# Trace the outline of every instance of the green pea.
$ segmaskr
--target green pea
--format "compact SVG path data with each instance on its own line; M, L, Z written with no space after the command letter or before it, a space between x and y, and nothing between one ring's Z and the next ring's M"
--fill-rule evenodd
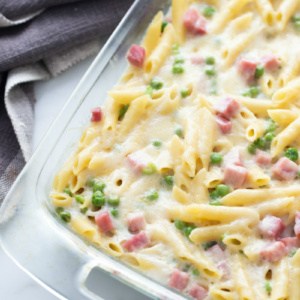
M161 27L161 32L164 32L165 27L169 24L168 23L167 21L163 21Z
M204 16L209 18L212 17L215 12L215 8L211 6L208 6L204 8L203 13Z
M230 191L230 190L229 186L228 186L224 184L220 184L216 186L216 190L218 194L222 197L226 196Z
M295 22L300 21L300 15L293 15L291 20L293 21L291 22Z
M258 148L261 149L265 149L266 145L266 140L263 138L259 138L255 140L253 144Z
M204 249L205 250L206 250L212 247L218 243L215 241L211 241L203 244L202 245Z
M217 90L215 89L211 89L209 92L210 95L217 95Z
M129 107L129 104L125 105L124 105L120 107L119 111L119 115L118 119L121 120L123 118L127 111Z
M177 43L175 44L173 44L172 47L172 53L175 54L179 54L180 52L179 48L179 44Z
M186 228L186 223L183 221L179 220L175 220L174 222L174 226L179 230L184 230L185 226Z
M152 163L151 162L147 165L148 166L142 169L142 173L145 175L151 175L155 173L156 171L156 166Z
M174 74L180 74L184 72L184 69L182 64L180 63L175 64L173 65L173 69L172 70Z
M98 181L94 184L93 188L93 192L100 191L103 193L103 191L106 186L107 185L103 182Z
M88 208L87 207L83 207L85 208L80 209L80 211L83 215L84 214L87 212Z
M272 132L276 130L277 129L277 125L272 119L270 122L269 120L266 130L268 132Z
M223 239L224 239L226 235L224 234L220 236L221 241L223 241Z
M275 136L276 135L270 132L268 133L264 136L264 137L267 142L271 142Z
M61 211L59 214L59 216L64 222L69 223L71 220L71 216L70 212L65 211Z
M191 233L196 227L192 225L187 225L189 226L186 226L183 230L185 236L189 237Z
M158 90L162 88L163 87L163 83L160 79L156 78L157 79L153 79L150 83L150 86L154 89Z
M66 188L62 191L65 193L69 195L70 196L72 196L72 192L71 192L70 188Z
M175 134L179 136L179 137L183 137L183 129L180 127L175 130Z
M162 144L163 143L159 140L154 140L152 143L153 146L156 147L160 147Z
M180 63L184 63L184 58L182 57L176 57L175 60L174 64Z
M120 204L120 200L119 196L115 195L111 195L108 199L108 204L112 206L118 206Z
M173 186L174 184L174 176L170 175L166 175L165 177L164 175L164 179L163 177L165 183L170 186Z
M55 210L58 215L60 214L60 212L64 211L64 208L62 207L57 207L56 210Z
M296 21L294 25L295 30L298 32L300 32L300 21Z
M219 164L223 161L223 157L222 154L216 152L212 152L210 156L210 162L213 164Z
M213 191L209 194L209 195L212 200L216 200L220 198L220 197L219 193L215 190Z
M118 209L115 208L111 210L111 213L114 218L117 218L119 216L119 212Z
M206 57L205 62L206 64L210 65L214 65L215 63L215 58L210 56L211 57Z
M267 293L271 293L272 289L271 285L269 281L265 281L265 291L266 289Z
M76 202L80 203L78 204L83 204L85 200L83 196L79 195L76 195L75 198Z
M297 160L299 156L297 149L295 148L294 148L291 147L287 149L285 153L285 156L291 160L293 161L297 161Z
M147 87L145 93L146 94L150 95L151 98L153 94L153 89L150 85L148 86Z
M300 178L300 170L298 173L298 177Z
M87 186L91 188L92 188L97 181L95 178L89 178L86 183Z
M263 76L264 72L264 67L262 65L258 65L256 68L255 75L256 78L259 78Z
M258 87L254 86L252 86L251 88L250 86L249 93L250 97L254 98L257 97L258 93L259 95L259 91Z
M148 192L147 191L146 198L147 199L151 201L158 199L159 195L157 191L156 190L152 190Z
M101 191L97 191L93 193L92 198L92 204L95 206L99 207L104 205L105 203L105 198L102 192Z
M200 274L198 270L197 269L193 269L192 274L194 275L192 276L199 277Z
M205 74L209 76L213 76L216 75L216 70L212 67L210 67L205 70Z
M211 200L209 203L209 205L216 206L221 206L222 205L220 201L218 200Z
M184 88L186 89L181 89L180 93L181 93L182 98L184 98L188 96L188 91L189 93L188 89Z
M256 153L256 146L254 144L250 144L250 146L249 144L247 148L249 153L253 155L254 154Z

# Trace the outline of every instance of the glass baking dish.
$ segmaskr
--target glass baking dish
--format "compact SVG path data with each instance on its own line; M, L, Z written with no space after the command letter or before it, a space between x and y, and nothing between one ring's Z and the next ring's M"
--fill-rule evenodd
M0 210L0 242L7 254L25 271L37 281L61 299L102 299L86 288L85 282L89 273L93 268L97 267L130 286L156 299L184 299L183 296L150 279L98 249L88 244L65 227L57 217L49 201L49 194L54 176L75 147L85 127L89 124L90 112L91 108L102 105L106 97L106 92L116 84L127 66L125 56L131 44L140 42L151 20L159 10L166 12L170 5L171 0L137 0L133 5L92 64L74 91L28 163L14 184L7 196Z

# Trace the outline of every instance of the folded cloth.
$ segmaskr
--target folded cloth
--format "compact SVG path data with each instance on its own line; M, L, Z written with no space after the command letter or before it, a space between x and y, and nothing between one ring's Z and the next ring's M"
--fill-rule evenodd
M100 46L116 26L134 0L10 0L0 0L0 39L0 175L0 206L9 188L31 154L31 131L33 123L33 109L34 97L32 81L48 79L59 74L76 63L100 50Z

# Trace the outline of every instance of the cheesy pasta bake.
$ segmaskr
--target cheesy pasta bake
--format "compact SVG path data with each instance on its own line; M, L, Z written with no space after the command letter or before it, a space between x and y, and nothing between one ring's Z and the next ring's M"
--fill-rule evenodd
M299 156L300 140L300 0L209 0L205 1L174 0L168 13L157 12L140 45L132 45L127 54L129 65L118 84L108 94L108 98L103 107L94 107L90 124L84 131L76 149L55 177L50 197L58 215L68 227L88 241L148 276L194 299L235 300L300 300L300 180Z

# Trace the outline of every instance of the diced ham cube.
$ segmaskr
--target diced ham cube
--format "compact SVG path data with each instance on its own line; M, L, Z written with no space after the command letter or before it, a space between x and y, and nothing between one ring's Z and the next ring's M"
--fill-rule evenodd
M132 153L127 156L127 160L132 167L133 167L136 172L140 172L141 170L147 166L150 161L150 157L146 154L140 151L137 151Z
M129 252L131 252L142 249L143 248L150 244L150 240L148 236L145 232L140 232L139 234L135 235L123 243L123 248L127 250Z
M190 59L192 64L200 64L204 62L204 58L201 56L192 56Z
M217 265L217 268L221 271L222 275L221 280L225 281L230 279L230 270L226 262L224 261L223 261Z
M131 232L134 232L142 230L145 228L145 221L144 214L142 213L130 213L129 215L128 213L127 219L128 223L128 227Z
M146 57L146 52L144 47L133 44L129 50L127 54L127 58L130 64L131 64L137 67L143 67L144 62Z
M269 261L270 263L274 263L281 259L282 257L286 255L287 251L287 250L283 242L279 241L275 241L277 242L272 242L268 244L261 250L260 254L262 258L263 259Z
M269 54L266 54L261 57L261 61L265 69L272 71L276 69L280 66L280 62L278 58L272 53L267 53Z
M269 153L268 152L257 149L255 155L255 159L256 163L257 163L264 166L267 165L269 165L271 162L271 157Z
M296 177L298 172L298 168L297 164L286 157L281 157L272 168L272 173L277 177L282 180L292 180Z
M205 34L207 32L206 29L206 19L198 14L198 12L194 9L188 9L185 13L183 19L183 23L186 29L190 32L195 35L201 34Z
M283 238L279 240L284 244L286 248L289 253L293 251L294 249L299 248L300 248L300 240L296 237L285 237L287 238Z
M216 123L223 134L227 134L230 133L230 132L232 128L232 122L220 116L216 116Z
M225 167L228 165L230 165L243 166L242 155L241 157L240 149L237 147L233 147L224 157L224 163L223 163Z
M262 221L261 220L258 227L260 232L264 235L270 238L275 239L279 238L281 234L282 234L286 227L285 223L279 218L276 217L271 215L267 215L267 217L266 215Z
M169 280L169 286L174 288L180 291L181 291L187 286L189 277L187 273L179 270L177 269L175 269L172 273Z
M225 167L224 176L224 182L228 185L230 185L234 187L235 188L240 188L244 183L246 179L248 172L246 168L239 166L234 165L232 164L233 165L228 165Z
M295 234L299 240L300 238L300 211L298 211L296 212L295 221L294 230Z
M172 23L172 18L170 17L166 17L165 20L166 22L171 23Z
M206 252L207 253L209 254L214 262L214 263L218 263L225 260L226 258L225 252L224 252L218 244L215 245L207 249Z
M207 297L208 293L208 290L205 288L197 284L195 284L190 288L189 293L189 295L195 299L199 300L203 300Z
M239 73L243 76L247 83L252 83L250 82L254 79L257 65L257 63L252 60L245 58L243 58L243 57L239 59L238 64L238 69Z
M216 111L218 115L229 120L230 119L234 116L239 109L240 108L240 104L234 99L229 97L227 97L218 102L215 108Z
M92 112L92 115L91 122L97 122L101 121L102 117L102 111L100 107L98 107L94 108L91 112Z
M112 220L108 211L104 210L102 210L98 212L95 217L96 224L97 224L99 228L102 233L105 233L114 229L114 225Z

